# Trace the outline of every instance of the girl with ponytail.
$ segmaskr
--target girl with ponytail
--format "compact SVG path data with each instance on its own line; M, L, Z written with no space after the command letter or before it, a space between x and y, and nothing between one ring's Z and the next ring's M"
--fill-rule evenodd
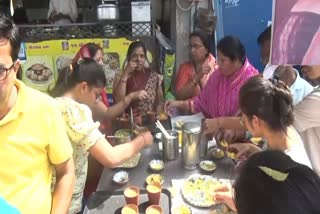
M294 120L293 111L292 98L288 87L276 77L270 80L264 79L263 76L255 76L250 79L241 87L239 95L239 104L242 114L240 122L254 137L263 137L267 142L267 150L271 150L283 152L296 162L311 168L311 164L300 136L292 125ZM252 156L252 155L261 151L261 148L251 143L235 143L229 145L229 149L237 152L235 158L239 160L244 157L249 157L248 163L251 159L257 155ZM232 196L231 188L225 187L216 191L215 198L217 202L226 203L231 209L236 210L235 203ZM239 213L249 213L244 211L243 204L239 205L239 200L236 195L236 200ZM240 173L246 175L242 172L247 164L242 162L241 166ZM236 185L236 193L243 192L238 190ZM279 161L278 165L282 165Z
M299 135L292 125L294 120L293 112L292 97L289 88L281 81L276 76L270 80L265 79L261 76L255 76L247 81L240 90L239 97L239 105L242 113L241 120L241 124L255 137L261 137L267 140L267 148L271 150L279 150L284 152L294 160L300 163L311 167L310 161L305 150L303 143ZM237 157L243 156L244 154L248 155L260 151L260 148L252 144L246 143L241 144L231 144L230 146L238 151Z
M92 113L90 109L94 108L101 100L101 93L104 89L106 80L102 67L95 60L84 58L78 62L74 62L70 66L63 69L59 74L58 80L55 88L51 91L51 95L56 98L64 119L68 136L73 148L73 154L75 166L75 172L76 178L72 201L69 213L77 213L81 212L83 192L87 175L88 165L88 156L89 154L105 167L112 168L121 164L132 157L144 147L152 144L153 138L150 132L144 132L139 134L136 138L129 142L112 147L99 130L99 122L94 122L92 118Z

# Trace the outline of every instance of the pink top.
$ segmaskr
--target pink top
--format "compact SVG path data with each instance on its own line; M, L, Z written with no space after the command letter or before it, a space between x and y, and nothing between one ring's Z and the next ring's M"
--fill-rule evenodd
M239 111L238 102L238 96L240 89L249 78L258 74L258 70L253 67L247 59L241 69L232 75L228 77L223 75L218 68L211 76L206 85L200 94L191 100L191 106L192 112L202 112L206 118L212 118L226 116L233 116Z

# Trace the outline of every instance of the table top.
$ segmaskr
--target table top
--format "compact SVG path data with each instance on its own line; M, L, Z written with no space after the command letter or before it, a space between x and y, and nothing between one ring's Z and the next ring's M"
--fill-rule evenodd
M97 191L109 191L122 190L129 186L134 185L143 188L146 186L145 181L146 177L150 174L155 173L149 169L149 162L153 159L162 159L162 153L159 149L158 143L154 143L152 147L146 148L141 152L142 154L139 163L135 168L129 169L125 169L129 174L130 179L128 183L124 185L120 185L116 184L112 181L113 175L117 172L124 169L111 169L105 168L100 178L99 183L97 187ZM165 188L171 187L171 179L184 179L188 177L193 174L201 174L208 175L208 173L203 172L200 168L193 170L188 170L184 168L182 162L181 153L179 153L178 159L171 161L165 161L165 167L160 173L165 179L163 186ZM217 168L214 172L209 174L216 178L230 179L234 166L234 164L231 159L225 158L214 162L217 164Z
M146 188L145 180L148 175L154 173L149 167L149 162L153 159L162 159L162 151L160 151L158 143L154 143L153 146L146 148L141 151L141 157L139 163L135 168L127 169L111 169L105 168L100 178L98 186L96 191L106 191L110 193L115 192L123 191L127 187L132 185L137 186L142 189ZM234 164L232 160L226 157L220 160L215 161L217 168L214 172L210 173L206 173L199 168L192 170L188 170L183 167L181 153L179 153L179 157L175 160L171 161L165 161L165 168L159 173L164 176L163 188L167 189L172 186L171 179L186 179L191 175L196 174L211 175L216 178L229 180L231 176L232 172L234 168ZM115 173L122 170L126 170L129 174L129 180L127 184L121 185L114 183L112 180ZM86 213L94 214L92 213L100 213L99 210L102 207L99 204L103 203L103 201L98 202L90 200L96 200L96 197L90 197L88 202L88 203L96 205L90 208L89 207L90 211ZM199 213L208 213L208 210L193 208L193 213L195 210Z

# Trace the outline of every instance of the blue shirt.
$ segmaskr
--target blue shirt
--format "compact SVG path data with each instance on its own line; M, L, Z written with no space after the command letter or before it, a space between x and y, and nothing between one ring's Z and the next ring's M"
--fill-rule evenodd
M12 206L6 201L1 197L0 198L0 213L11 214L20 214L20 212L16 208Z
M295 105L299 103L299 102L303 100L303 98L313 91L314 89L307 81L300 77L299 72L295 69L294 69L296 73L296 79L290 88L293 100L293 105Z

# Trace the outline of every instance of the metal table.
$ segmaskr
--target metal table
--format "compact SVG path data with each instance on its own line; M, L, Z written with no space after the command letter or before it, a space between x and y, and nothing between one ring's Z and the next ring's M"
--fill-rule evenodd
M98 186L96 191L106 191L110 192L115 191L122 191L128 186L134 185L139 187L144 190L146 186L145 181L146 177L153 172L149 168L149 162L153 159L162 159L162 153L159 149L158 143L154 143L152 147L147 148L141 151L141 156L139 164L134 168L125 170L129 172L130 181L126 184L122 185L115 184L112 180L114 174L123 169L109 169L105 168L100 178ZM165 180L163 186L165 188L171 187L171 179L183 179L188 177L193 174L204 174L208 175L208 173L204 173L200 168L193 170L188 170L184 168L182 162L181 153L179 153L179 158L175 160L171 161L166 161L164 170L159 173L164 176ZM229 158L224 158L215 162L217 165L217 169L212 173L210 173L213 177L225 179L229 179L234 167L234 163ZM99 202L91 200L95 200L94 197L90 197L88 203L91 204L90 211L86 214L101 213L105 213L101 209L99 213L99 205L104 202L102 201ZM198 213L203 213L200 208Z

